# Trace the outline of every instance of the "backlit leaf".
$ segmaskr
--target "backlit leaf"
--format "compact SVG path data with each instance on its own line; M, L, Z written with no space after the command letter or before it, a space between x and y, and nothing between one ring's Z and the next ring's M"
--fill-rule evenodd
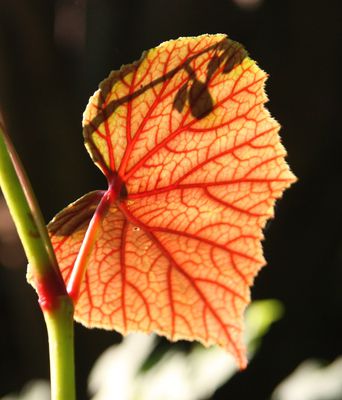
M91 99L84 114L84 135L87 148L95 162L108 179L109 189L88 194L58 214L48 226L60 266L69 290L77 301L75 318L86 326L114 329L125 334L132 331L157 332L173 340L181 339L198 340L206 345L217 344L233 354L241 368L246 364L245 350L242 339L243 313L250 299L250 286L259 269L265 264L261 249L262 230L267 219L273 216L274 202L295 179L284 159L286 153L278 137L279 126L264 107L266 96L263 89L266 75L247 55L242 46L221 35L205 35L166 42L144 54L139 61L111 73ZM80 286L79 297L77 291L78 282Z

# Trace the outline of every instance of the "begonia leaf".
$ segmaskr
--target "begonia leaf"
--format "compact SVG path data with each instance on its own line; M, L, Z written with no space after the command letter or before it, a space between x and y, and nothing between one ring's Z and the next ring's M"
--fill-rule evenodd
M243 340L243 313L250 300L250 286L264 262L261 245L264 223L272 216L275 201L295 179L284 159L286 153L278 134L279 126L263 105L267 100L264 90L266 75L246 53L242 46L223 35L204 35L170 41L144 53L140 60L111 73L91 98L83 118L85 143L91 157L107 178L108 190L89 193L59 213L49 225L52 241L63 276L76 303L75 318L86 326L114 329L124 334L133 331L156 332L173 340L182 339L197 340L206 345L218 344L234 356L241 368L247 365Z

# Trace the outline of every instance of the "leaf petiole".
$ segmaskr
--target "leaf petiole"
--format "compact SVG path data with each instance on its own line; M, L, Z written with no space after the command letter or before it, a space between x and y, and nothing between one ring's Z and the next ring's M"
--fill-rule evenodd
M114 201L115 193L110 188L102 197L90 222L76 259L69 279L67 285L67 291L69 295L73 300L75 305L79 296L81 283L85 274L88 261L98 235L98 228L111 203Z

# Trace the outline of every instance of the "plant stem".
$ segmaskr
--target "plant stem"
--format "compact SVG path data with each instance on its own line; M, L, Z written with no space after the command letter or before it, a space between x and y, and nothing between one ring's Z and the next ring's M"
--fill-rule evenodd
M50 371L51 379L51 399L56 400L75 400L75 385L74 362L74 351L73 308L72 304L68 297L63 296L60 300L57 308L44 312L44 316L47 328L49 340Z
M30 281L37 290L40 305L46 322L49 338L50 365L51 375L52 400L75 400L74 359L73 328L73 303L66 290L46 227L32 189L21 163L9 138L0 122L0 185L16 227L30 265L29 277Z
M55 274L54 279L58 285L63 287L63 281L59 271L55 256L45 225L44 221L30 184L19 159L9 138L0 123L0 185L16 227L29 262L36 279L42 277L47 274ZM60 289L62 295L66 293L61 287Z

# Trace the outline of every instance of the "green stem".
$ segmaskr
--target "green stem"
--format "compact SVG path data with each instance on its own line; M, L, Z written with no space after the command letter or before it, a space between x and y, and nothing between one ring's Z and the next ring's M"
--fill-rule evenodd
M44 316L47 328L49 340L50 371L51 379L51 399L56 400L75 400L75 385L74 362L74 336L73 313L73 306L68 297L62 297L59 302L59 306L52 311L44 311Z
M19 159L11 142L0 123L0 185L15 224L29 262L36 279L45 276L43 275L54 273L56 282L63 282L59 271L54 253L45 225L44 221L30 184Z
M44 314L49 337L49 345L52 395L50 400L75 400L74 362L73 323L73 304L71 299L67 294L64 282L60 272L49 236L35 196L19 159L11 142L0 122L0 185L24 248L30 267L30 281L37 290L40 305Z

